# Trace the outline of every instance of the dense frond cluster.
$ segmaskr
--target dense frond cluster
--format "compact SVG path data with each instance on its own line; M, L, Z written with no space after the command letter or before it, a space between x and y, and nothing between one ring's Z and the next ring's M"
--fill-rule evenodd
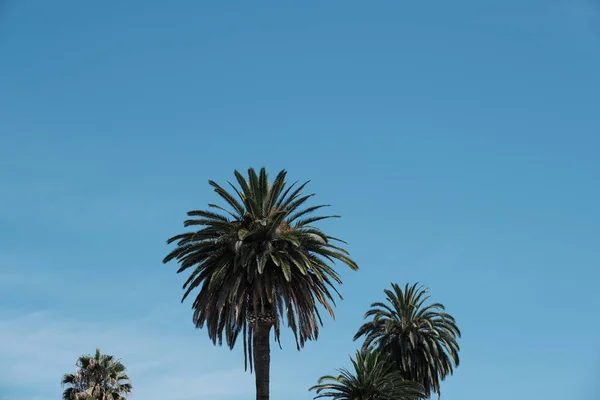
M129 378L126 373L126 368L120 361L116 360L110 355L101 354L100 350L96 350L95 356L87 355L81 356L78 360L77 364L78 370L72 374L65 374L61 382L61 386L67 386L63 393L63 400L124 400L132 391L132 386Z
M425 394L421 385L415 382L404 380L401 374L394 369L385 356L380 353L362 350L356 353L356 357L351 359L354 371L350 371L344 368L338 370L339 376L323 376L318 383L309 390L315 390L317 394L316 398L329 398L333 400L415 400L424 398Z
M169 239L167 243L176 243L176 247L163 261L178 260L180 267L178 272L191 271L184 287L183 302L194 290L199 289L192 306L194 310L193 321L199 329L206 326L211 340L220 345L224 342L232 348L241 332L244 339L244 356L252 369L252 340L254 325L257 320L266 321L274 327L275 338L279 342L281 324L286 323L292 329L298 349L308 340L316 339L322 322L318 307L322 307L332 316L335 303L332 293L339 294L334 286L342 281L330 264L338 260L354 269L358 268L345 249L336 244L343 241L327 235L312 224L334 216L313 216L314 212L326 206L321 205L302 208L313 195L301 193L308 183L286 185L286 171L281 171L271 184L263 167L258 174L249 168L247 179L238 172L234 172L238 187L230 183L231 193L213 181L208 181L226 205L209 204L209 210L190 211L184 225L194 229Z
M429 298L427 289L416 285L406 285L403 291L397 284L392 284L392 290L385 290L387 303L374 302L364 318L373 318L360 327L354 339L365 337L363 348L380 352L387 355L404 378L418 382L424 386L427 396L434 392L440 394L440 381L452 373L454 368L459 364L459 346L457 340L461 334L452 316L446 313L443 305L438 303L424 305Z

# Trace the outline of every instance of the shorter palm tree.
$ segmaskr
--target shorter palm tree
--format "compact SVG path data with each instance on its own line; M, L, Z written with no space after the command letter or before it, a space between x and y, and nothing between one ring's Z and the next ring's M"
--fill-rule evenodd
M453 317L445 312L445 308L441 303L426 304L429 298L428 290L416 284L410 286L407 284L404 289L393 283L391 290L385 290L387 303L378 302L371 304L371 309L366 313L365 318L373 318L361 326L354 338L366 337L362 349L369 349L387 355L397 371L406 379L421 383L428 397L434 392L440 396L440 382L447 376L452 374L455 367L459 365L459 348L458 339L462 335Z
M102 354L98 348L95 355L84 355L79 358L76 364L78 368L76 372L72 374L65 374L60 385L67 386L63 393L63 400L124 400L132 391L132 387L130 379L127 375L125 366L111 355Z
M317 395L315 398L330 398L334 400L416 400L426 397L421 385L412 381L404 380L399 372L393 370L393 367L381 353L362 350L356 353L355 358L350 358L354 369L353 373L345 368L338 369L339 375L335 376L328 375L320 378L317 385L308 390L315 390Z

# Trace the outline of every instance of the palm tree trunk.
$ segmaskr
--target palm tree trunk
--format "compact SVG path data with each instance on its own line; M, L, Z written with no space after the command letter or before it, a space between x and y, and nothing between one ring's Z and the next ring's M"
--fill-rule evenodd
M272 325L271 323L261 322L257 322L256 325L254 335L254 362L256 390L256 400L269 400L270 376L270 332Z

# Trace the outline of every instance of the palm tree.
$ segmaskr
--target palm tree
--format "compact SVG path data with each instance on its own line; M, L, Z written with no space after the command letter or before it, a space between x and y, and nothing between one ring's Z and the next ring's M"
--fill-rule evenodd
M74 374L64 374L61 384L63 387L67 386L63 393L63 400L124 400L132 391L132 387L130 379L127 375L125 366L111 355L102 354L98 348L95 355L84 355L79 358L76 364L78 369Z
M176 242L177 246L162 262L177 260L180 267L178 273L192 269L184 286L183 302L194 289L199 288L193 306L193 320L197 328L207 325L209 338L216 344L222 345L224 339L229 348L233 348L240 333L243 338L245 365L255 372L256 396L257 400L269 400L270 333L273 329L275 341L279 344L281 325L285 322L293 332L298 350L309 340L316 340L322 320L319 309L321 305L333 318L334 297L331 292L339 293L334 286L342 281L330 264L337 260L355 270L359 268L345 249L333 243L343 242L322 232L312 223L337 216L313 216L313 212L326 206L302 207L314 194L304 195L302 191L308 183L286 186L286 171L282 170L271 184L263 167L258 175L251 167L247 179L238 172L233 171L240 189L229 182L233 192L229 192L213 181L208 181L227 206L208 204L213 211L189 211L184 226L196 227L194 230L169 238L168 243Z
M373 318L361 326L353 340L365 336L364 349L372 349L387 355L404 378L423 384L427 398L434 392L440 396L440 382L447 376L452 374L455 367L459 365L459 346L457 340L461 334L453 317L445 312L445 307L438 303L424 305L430 296L427 289L415 284L411 286L407 284L403 290L396 284L392 284L392 290L384 290L388 304L378 302L371 304L371 309L365 314L365 318Z
M363 350L357 352L355 358L350 358L354 368L354 373L344 368L338 370L339 376L324 376L319 379L318 385L312 387L308 390L315 390L317 395L315 398L330 398L334 400L414 400L424 398L425 394L421 385L415 382L404 380L401 374L393 369L391 364L382 353Z

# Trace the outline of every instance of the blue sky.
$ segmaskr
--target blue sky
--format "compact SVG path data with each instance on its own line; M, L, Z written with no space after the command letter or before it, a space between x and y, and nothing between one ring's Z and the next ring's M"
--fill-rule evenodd
M184 276L175 275L175 265L161 265L168 237L181 231L185 212L217 200L206 180L227 181L234 170L265 166L274 173L285 167L291 180L313 179L309 188L343 218L323 225L332 235L345 237L361 271L343 271L345 300L338 305L336 321L327 320L319 340L297 353L289 334L272 354L272 398L307 400L314 396L306 390L321 376L347 364L357 345L351 339L371 301L380 300L389 283L423 282L457 319L463 333L460 368L442 386L444 400L593 399L600 373L598 297L600 217L600 3L594 0L466 1L352 1L254 2L148 1L106 2L5 0L0 10L0 396L7 400L47 400L59 398L61 374L72 371L77 356L100 348L123 359L135 384L135 400L235 400L253 397L253 377L243 371L242 351L213 347L205 332L192 328L190 303L179 304Z

